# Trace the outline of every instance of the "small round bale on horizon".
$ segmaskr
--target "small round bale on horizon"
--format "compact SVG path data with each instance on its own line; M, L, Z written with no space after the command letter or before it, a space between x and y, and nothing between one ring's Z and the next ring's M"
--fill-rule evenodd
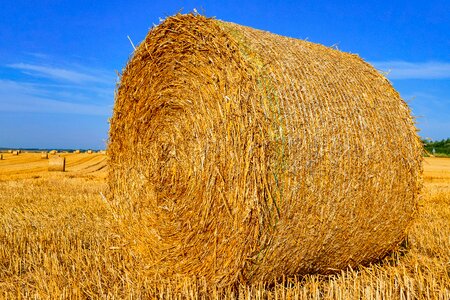
M48 171L53 171L64 172L65 170L65 157L61 157L58 155L53 155L49 157L49 160Z

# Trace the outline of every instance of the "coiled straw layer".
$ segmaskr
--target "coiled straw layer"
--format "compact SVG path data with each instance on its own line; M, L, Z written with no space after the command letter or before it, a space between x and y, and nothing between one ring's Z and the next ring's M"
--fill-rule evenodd
M125 68L117 92L108 146L110 199L120 211L136 250L143 256L150 273L156 278L201 277L217 285L270 280L285 275L329 272L374 261L384 256L401 242L414 216L421 183L421 145L408 107L384 77L357 56L322 46L196 15L189 14L170 17L149 32Z

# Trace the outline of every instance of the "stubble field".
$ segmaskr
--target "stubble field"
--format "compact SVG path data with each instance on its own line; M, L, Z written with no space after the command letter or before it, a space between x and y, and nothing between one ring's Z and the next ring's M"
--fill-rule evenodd
M131 248L123 235L123 225L117 223L114 212L103 195L108 192L105 180L107 173L106 156L102 154L62 154L66 159L66 172L47 172L48 162L35 153L24 153L17 156L3 154L4 159L0 161L0 298L11 299L98 299L202 299L206 298L243 299L450 299L450 159L440 158L426 158L424 162L424 187L417 218L404 245L381 262L354 270L350 269L330 276L312 275L300 278L287 278L263 285L249 286L244 285L224 290L205 287L200 280L189 282L180 281L177 285L154 285L145 272L148 268Z

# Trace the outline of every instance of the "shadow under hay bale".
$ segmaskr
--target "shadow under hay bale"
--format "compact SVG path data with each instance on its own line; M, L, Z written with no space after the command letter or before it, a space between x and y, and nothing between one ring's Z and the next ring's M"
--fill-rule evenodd
M53 171L64 172L65 170L65 157L61 157L56 155L52 156L50 156L49 159L48 171Z
M0 160L3 160L3 154L0 154Z
M422 147L408 107L386 78L359 57L320 45L277 35L234 24L189 14L172 16L150 31L125 68L117 92L108 145L110 200L122 213L124 227L134 247L142 256L151 276L163 278L190 277L204 278L209 283L221 285L267 281L284 276L330 272L376 261L398 246L415 216L421 184Z

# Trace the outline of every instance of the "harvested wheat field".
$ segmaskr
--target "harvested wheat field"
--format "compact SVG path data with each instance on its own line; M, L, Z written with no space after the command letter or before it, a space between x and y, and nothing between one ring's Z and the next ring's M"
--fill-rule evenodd
M110 131L109 156L109 200L119 212L131 244L149 266L148 273L150 278L203 278L211 285L223 287L230 285L264 282L285 276L334 273L339 270L377 261L400 245L415 216L422 182L422 147L408 107L386 78L357 56L323 46L193 14L172 16L150 31L124 69L118 89Z
M4 159L0 164L0 180L5 180L35 177L44 177L48 175L49 160L42 159L42 153L24 153L18 156L8 153L3 155ZM85 175L105 176L106 169L106 156L99 154L92 155L84 154L59 154L60 157L66 158L65 165L67 176L76 176L79 174Z
M404 244L379 262L355 269L349 269L329 275L309 275L297 278L282 278L276 282L248 285L242 284L219 291L207 286L201 281L180 281L177 286L154 285L147 271L150 266L143 264L141 258L122 235L116 218L117 214L103 198L107 191L105 157L97 154L63 154L67 159L67 170L63 173L50 173L46 170L48 162L40 159L40 154L25 153L19 156L5 155L6 159L0 161L0 273L0 298L11 299L103 298L120 299L248 299L450 299L450 169L450 159L426 158L424 162L424 190L419 202L417 217Z

